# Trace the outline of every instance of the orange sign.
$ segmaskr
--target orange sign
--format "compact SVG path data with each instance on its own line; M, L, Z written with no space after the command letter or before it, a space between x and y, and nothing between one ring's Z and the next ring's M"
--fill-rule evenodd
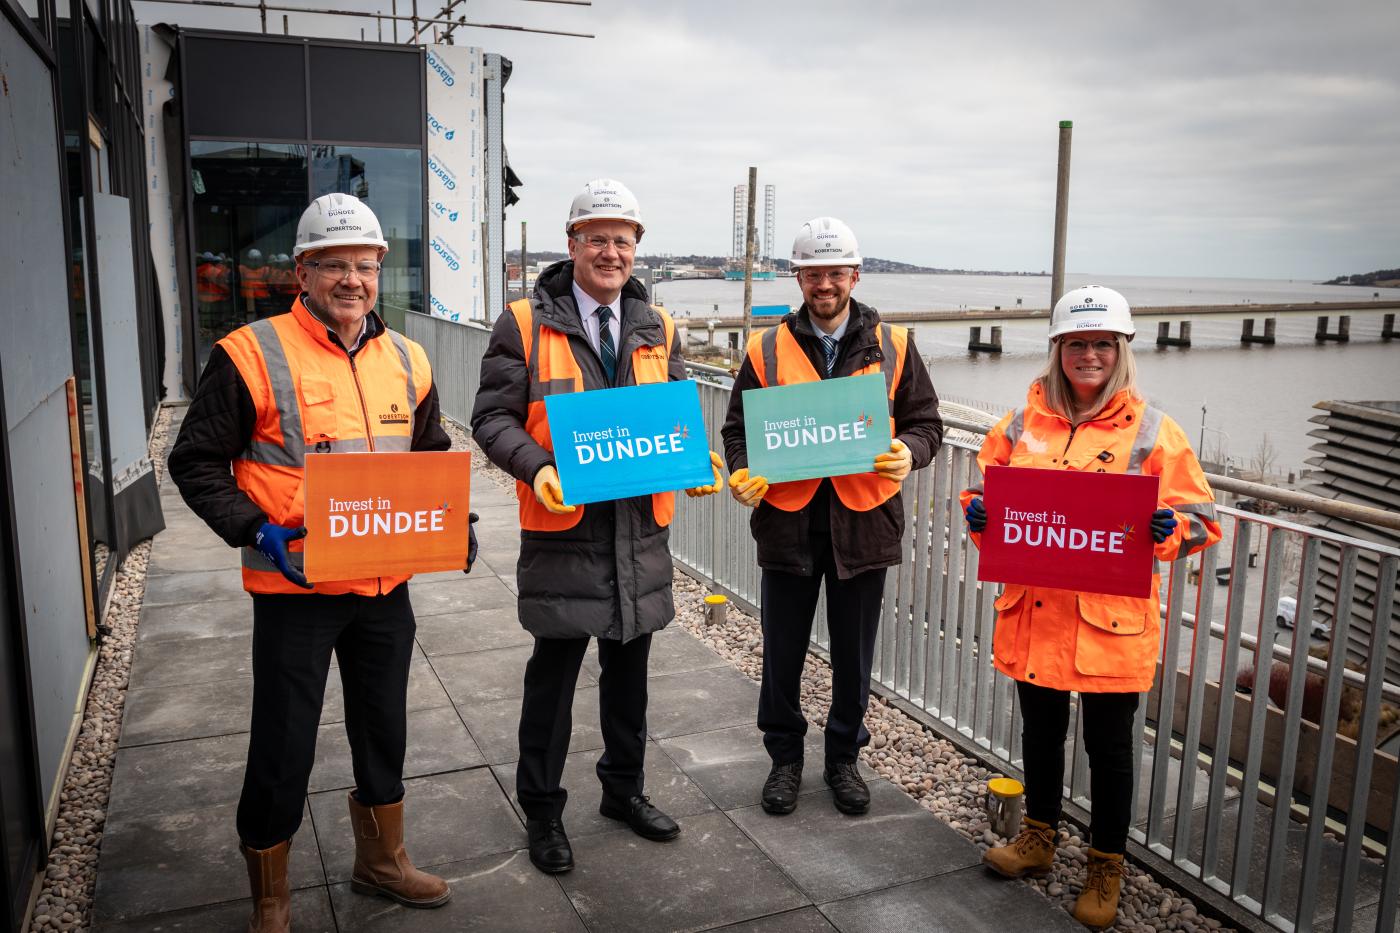
M468 549L469 517L470 452L353 453L307 454L305 465L305 574L310 582L320 582L464 568Z

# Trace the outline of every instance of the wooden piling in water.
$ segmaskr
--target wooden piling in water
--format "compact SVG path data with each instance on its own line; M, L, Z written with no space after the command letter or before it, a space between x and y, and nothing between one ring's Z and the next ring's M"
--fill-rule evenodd
M1338 319L1338 330L1334 333L1329 331L1329 319L1326 315L1317 317L1317 328L1315 334L1315 341L1320 343L1330 340L1340 342L1349 342L1350 315L1340 315Z
M1243 323L1241 338L1241 343L1246 344L1254 343L1268 345L1276 344L1275 328L1276 318L1264 318L1264 332L1260 334L1254 334L1254 319L1246 318Z

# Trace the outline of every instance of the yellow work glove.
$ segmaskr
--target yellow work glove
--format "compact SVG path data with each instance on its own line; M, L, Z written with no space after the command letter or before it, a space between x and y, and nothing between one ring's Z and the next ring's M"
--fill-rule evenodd
M710 456L713 472L713 483L686 489L687 496L694 498L711 495L719 491L723 484L723 480L721 471L722 461L717 452L711 451Z
M911 471L912 465L912 453L900 439L896 438L891 441L890 452L877 455L874 460L874 471L882 477L893 481L902 483Z
M741 468L730 475L729 486L734 499L746 507L755 508L768 492L769 482L763 476L750 476L748 468Z
M576 507L572 505L566 505L563 501L560 481L556 468L552 465L546 465L537 472L533 482L533 489L537 499L549 512L556 514L568 514L574 512Z

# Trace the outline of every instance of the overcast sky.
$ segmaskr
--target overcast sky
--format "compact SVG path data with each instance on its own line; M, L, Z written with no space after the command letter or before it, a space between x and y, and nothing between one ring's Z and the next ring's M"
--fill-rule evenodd
M827 213L851 224L866 255L941 267L1038 271L1051 266L1058 120L1074 120L1067 269L1084 273L1315 279L1400 265L1400 2L1385 0L1186 2L895 2L599 0L589 7L515 0L472 0L458 9L470 20L592 33L592 40L479 29L459 30L455 41L502 53L516 65L506 92L506 138L522 201L507 214L508 243L517 247L520 220L529 221L531 249L563 249L562 225L571 196L591 177L616 177L637 193L648 228L643 252L726 254L729 250L733 186L756 164L760 183L777 185L776 252L785 256L800 222ZM141 21L256 29L256 15L136 2ZM293 34L357 36L363 22L291 14ZM335 8L389 10L389 0L337 0ZM430 14L442 0L419 0L419 13Z

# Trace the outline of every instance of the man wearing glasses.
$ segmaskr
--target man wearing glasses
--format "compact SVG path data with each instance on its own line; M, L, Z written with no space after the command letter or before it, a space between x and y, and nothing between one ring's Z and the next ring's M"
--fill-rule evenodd
M646 289L631 276L637 243L644 231L636 197L618 181L599 179L588 183L573 201L565 229L570 257L541 272L532 297L516 301L497 319L485 357L472 417L473 436L491 460L516 478L522 540L517 572L519 619L536 641L524 675L516 790L525 817L531 862L545 873L567 872L575 864L562 819L568 792L560 784L570 741L575 686L590 637L598 639L598 700L604 749L595 769L603 788L599 810L652 842L676 838L681 828L644 795L648 655L652 636L674 618L668 528L675 503L672 492L578 506L564 504L543 400L548 395L686 378L675 326L665 311L648 305ZM719 490L718 457L714 453L715 483L686 491L693 497Z
M439 907L451 897L446 882L415 868L403 848L403 774L406 734L406 695L416 627L405 575L309 584L303 574L303 467L306 452L446 450L451 442L440 423L437 392L423 348L387 327L374 310L386 243L374 212L353 196L331 193L314 200L299 221L294 252L300 292L289 311L240 328L216 343L169 459L171 474L189 507L231 546L242 548L242 579L253 600L253 704L248 756L236 824L255 902L248 929L257 933L290 929L290 897L287 868L291 840L302 820L332 650L338 658L355 785L347 801L357 847L351 888L414 907ZM465 567L469 570L477 547L472 533Z
M911 471L929 465L941 442L943 430L931 379L907 329L881 322L875 310L851 298L862 260L853 232L838 219L822 216L802 225L791 254L804 304L775 326L754 334L734 383L723 435L733 497L755 511L750 524L761 569L761 620L764 654L758 721L772 765L760 796L767 813L785 815L797 807L803 764L806 723L800 704L801 681L818 594L825 578L832 675L831 702L826 724L823 777L840 812L853 815L867 812L871 795L857 768L858 754L871 738L863 724L886 571L902 562L903 514L900 486ZM885 374L894 435L889 452L877 455L868 474L772 484L748 470L742 392L750 389L872 373Z

